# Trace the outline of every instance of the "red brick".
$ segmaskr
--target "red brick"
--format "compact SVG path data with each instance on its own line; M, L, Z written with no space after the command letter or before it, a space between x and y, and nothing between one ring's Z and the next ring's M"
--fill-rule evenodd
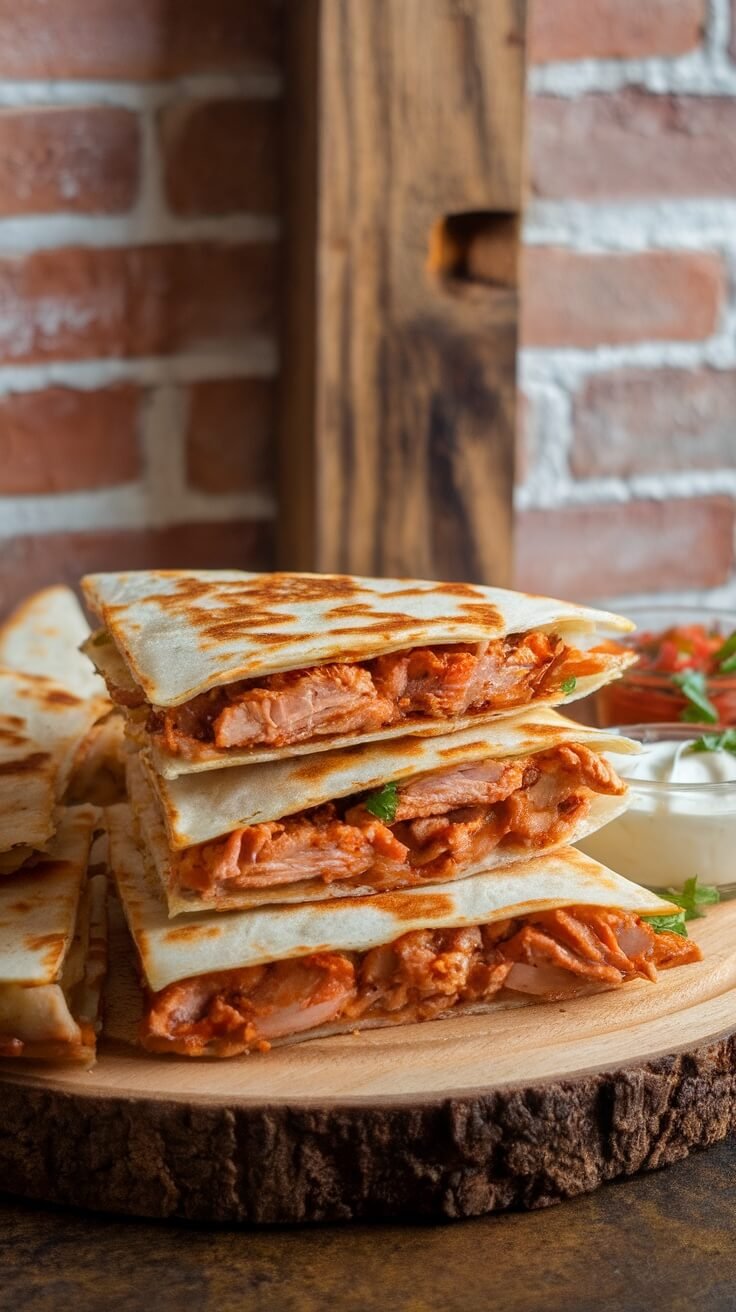
M0 109L0 215L12 215L61 211L112 213L129 209L135 201L139 182L139 136L137 116L127 110L113 107L78 108Z
M571 0L531 0L529 12L528 47L530 62L540 62L594 58L639 58L649 56L673 56L691 50L701 42L707 19L707 0Z
M282 3L278 0L22 0L0 0L0 78L158 79L205 71L270 71L280 64Z
M665 473L678 470L732 468L736 462L736 373L711 370L631 369L591 377L574 401L572 468L577 477L615 476L624 478L639 473Z
M62 492L110 486L133 481L139 476L138 423L140 392L134 385L119 385L97 391L77 391L61 386L36 392L12 394L0 400L0 495Z
M196 243L123 249L71 248L44 250L26 256L0 258L0 359L9 362L157 355L236 342L248 334L272 332L275 313L275 246L254 244L223 246Z
M540 197L558 199L609 199L718 196L736 195L736 98L719 97L655 95L629 88L613 94L592 94L572 99L537 97L530 101L530 162L533 191Z
M516 586L529 591L578 599L602 599L624 593L706 588L720 585L729 578L734 564L735 503L723 496L664 501L641 501L522 512L516 523Z
M160 119L166 197L172 211L184 215L223 214L238 211L271 214L279 208L279 115L275 102L223 101L189 101L179 102L163 110Z
M148 568L272 568L272 525L268 523L217 522L179 525L163 529L125 530L102 530L17 537L0 542L0 613L6 612L28 593L53 583L62 582L75 586L84 572Z
M589 347L652 340L698 340L709 337L718 327L719 312L725 290L725 272L721 260L716 255L685 252L652 251L630 254L580 254L554 247L528 247L523 255L522 339L525 346L562 347Z
M188 482L197 489L214 494L244 491L273 492L275 483L275 386L270 380L262 379L204 381L190 388L190 407L186 446Z

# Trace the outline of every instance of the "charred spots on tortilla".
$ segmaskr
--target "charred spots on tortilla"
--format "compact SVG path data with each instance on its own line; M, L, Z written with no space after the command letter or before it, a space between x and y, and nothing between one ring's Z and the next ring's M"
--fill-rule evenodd
M80 706L84 703L82 699L62 688L53 688L42 693L41 699L46 706L64 706L68 707L75 706Z
M38 751L18 760L0 762L0 775L18 775L35 772L37 770L48 767L52 762L52 758L49 753Z

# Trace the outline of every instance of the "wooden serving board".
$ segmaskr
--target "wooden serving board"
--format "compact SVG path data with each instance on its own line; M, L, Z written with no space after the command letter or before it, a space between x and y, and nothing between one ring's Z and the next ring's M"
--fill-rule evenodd
M602 1181L665 1165L726 1136L736 1120L736 901L709 910L691 929L706 954L704 962L664 974L656 987L643 983L570 1003L500 1007L494 1014L376 1031L308 1043L249 1058L207 1062L149 1056L119 1043L104 1043L95 1071L44 1071L6 1062L0 1071L0 1190L33 1198L148 1216L248 1222L292 1222L391 1216L465 1217L512 1207L539 1207L593 1189Z

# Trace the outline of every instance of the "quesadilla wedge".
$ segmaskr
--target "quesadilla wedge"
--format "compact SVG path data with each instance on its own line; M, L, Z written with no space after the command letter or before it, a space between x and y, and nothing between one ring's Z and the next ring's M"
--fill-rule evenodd
M106 680L112 699L127 708L143 742L151 745L157 770L167 777L412 734L441 734L505 716L529 704L555 704L587 694L615 677L636 658L605 640L633 627L622 617L559 601L475 585L304 574L252 574L235 571L167 571L93 575L82 580L87 602L104 626L83 645Z
M112 869L138 956L145 989L140 1041L147 1050L191 1056L229 1056L267 1050L271 1045L368 1028L488 1011L502 1000L529 998L558 1001L644 979L656 982L658 970L700 959L698 946L674 933L660 933L641 917L666 915L676 908L571 849L445 885L320 904L306 904L191 917L183 926L172 926L160 884L148 869L131 834L130 814L124 805L107 811Z
M79 747L75 760L73 772L65 797L66 805L88 802L101 808L126 799L125 766L128 746L125 734L125 722L120 714L113 712L93 726Z
M90 846L97 813L91 806L65 809L45 858L33 867L0 882L0 1056L93 1063L99 1019L99 1006L106 959L106 880L103 874L86 879Z
M56 810L64 796L80 745L108 704L104 698L82 698L57 682L39 675L26 675L14 670L0 669L0 876L18 870L35 853L44 851L56 828Z
M532 856L577 840L622 813L627 803L627 788L600 754L606 750L637 750L633 743L572 722L544 706L524 715L438 737L396 739L296 758L166 780L158 776L144 753L128 758L128 791L142 842L163 883L172 915L211 908L226 910L279 902L301 902L360 895L451 880Z
M81 698L105 698L105 687L92 662L79 649L91 632L75 594L66 586L52 586L32 595L20 604L0 626L0 665L28 674L39 674L55 680Z

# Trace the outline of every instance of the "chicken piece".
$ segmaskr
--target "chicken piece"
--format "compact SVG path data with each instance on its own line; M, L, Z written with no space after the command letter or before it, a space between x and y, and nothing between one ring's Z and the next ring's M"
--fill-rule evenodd
M394 836L390 829L374 818L362 828L339 821L334 806L328 805L315 811L276 822L267 822L235 830L227 838L187 849L176 860L177 883L184 887L212 897L222 888L258 888L319 878L326 882L355 879L374 867L402 866L407 850Z
M477 647L463 646L420 648L379 657L370 664L376 688L394 702L403 715L425 714L435 717L453 717L491 704L502 707L529 699L531 677L539 675L553 660L558 646L564 648L564 644L546 635L534 634L519 639L490 641Z
M355 972L351 960L344 954L324 953L272 964L203 975L176 983L151 996L149 1008L142 1024L141 1043L151 1051L174 1050L190 1056L214 1055L229 1056L252 1050L268 1050L271 1040L326 1024L344 1010L355 991Z
M244 747L256 744L282 745L334 734L369 733L390 722L395 712L391 702L377 694L370 674L360 665L334 664L272 676L262 686L252 687L232 700L218 716L214 723L215 745L220 748Z
M504 762L489 760L468 763L446 771L440 771L417 778L399 786L396 821L439 815L454 808L478 805L494 805L503 800L522 785L527 757Z

